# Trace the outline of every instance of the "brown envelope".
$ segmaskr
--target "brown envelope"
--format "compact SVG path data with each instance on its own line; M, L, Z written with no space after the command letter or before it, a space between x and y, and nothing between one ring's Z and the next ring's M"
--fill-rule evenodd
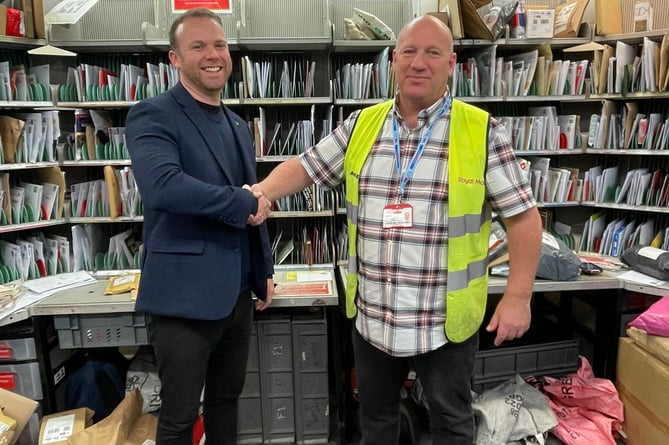
M665 34L663 37L660 48L659 76L657 79L659 90L661 92L667 91L667 85L669 78L669 35Z
M16 152L20 138L24 128L25 124L24 120L17 119L10 116L0 116L0 136L2 140L4 157L5 163L14 163L16 158Z
M4 192L2 206L7 220L7 224L13 224L12 219L10 190L9 177L9 173L2 173L0 176L0 181L3 192Z
M89 160L96 160L96 144L95 129L92 125L88 125L85 130L86 148Z
M57 202L54 204L57 206L56 213L56 219L63 218L64 200L66 188L65 173L57 166L36 169L36 174L38 182L43 183L51 183L59 186L59 192Z
M554 38L574 38L578 36L578 33L584 12L590 0L571 0L556 6L555 11Z
M604 45L604 49L602 55L600 70L599 75L598 89L597 94L605 94L607 87L607 80L609 64L609 60L611 57L615 57L615 50L612 46L608 45Z
M623 34L621 0L596 0L596 34L605 36L608 35Z
M97 423L69 437L68 445L142 445L147 440L155 440L155 429L157 425L156 419L150 414L142 414L142 398L139 389L135 389L124 398L111 414Z
M635 119L638 114L638 102L628 102L624 105L626 105L627 111L627 115L625 124L624 135L624 144L622 148L628 148L631 141L633 124Z
M103 168L106 185L109 205L110 215L111 218L115 218L119 216L123 210L122 207L119 186L116 174L114 168L108 165Z

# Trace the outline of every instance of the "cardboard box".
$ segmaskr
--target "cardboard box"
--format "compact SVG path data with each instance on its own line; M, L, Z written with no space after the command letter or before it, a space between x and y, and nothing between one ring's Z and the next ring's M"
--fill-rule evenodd
M78 408L71 410L65 411L45 416L41 419L39 438L38 444L61 445L68 445L68 438L74 434L79 432L91 425L94 411L88 408Z
M6 35L6 21L7 7L4 5L0 5L0 35Z
M16 425L17 423L15 419L11 417L4 414L1 406L0 409L0 445L7 444L12 440L16 431Z
M625 420L623 428L628 437L627 445L665 445L669 436L669 366L659 360L636 344L632 338L621 337L619 342L616 386L624 405L624 414Z
M449 26L452 32L454 39L460 39L464 38L462 20L459 5L459 0L438 0L438 11L435 13L428 13L434 15L444 21L442 16L446 15L444 11L448 9L450 13L450 17L445 21Z
M494 40L494 37L491 31L478 13L478 8L490 3L490 0L460 0L459 3L460 13L462 20L462 31L465 38L469 38L487 40Z
M32 0L22 0L22 7L24 23L25 35L26 38L35 38L34 21L34 16Z
M669 337L658 336L649 334L643 330L630 326L626 331L628 337L632 338L637 345L641 347L655 357L669 366Z
M4 414L12 418L17 421L16 432L13 438L8 445L13 445L18 439L21 433L38 406L38 402L14 393L1 388L0 389L0 406L2 407Z
M39 39L45 39L46 37L44 14L43 0L32 0L32 6L34 21L34 25L35 37Z

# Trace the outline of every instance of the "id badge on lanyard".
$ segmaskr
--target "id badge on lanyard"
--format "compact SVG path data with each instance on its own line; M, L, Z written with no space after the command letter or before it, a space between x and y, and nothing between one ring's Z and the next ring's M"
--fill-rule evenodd
M383 228L387 229L390 228L408 228L413 226L413 207L407 203L397 203L385 206L383 210L383 216L382 220L383 224Z

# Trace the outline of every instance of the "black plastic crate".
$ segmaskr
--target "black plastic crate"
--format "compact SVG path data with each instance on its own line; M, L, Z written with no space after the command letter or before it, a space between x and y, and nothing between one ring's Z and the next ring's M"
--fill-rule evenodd
M577 340L566 340L562 341L549 342L530 345L503 347L497 349L477 351L476 355L473 384L474 391L480 392L498 385L518 374L522 377L526 377L530 375L561 377L578 369L579 363L579 344Z

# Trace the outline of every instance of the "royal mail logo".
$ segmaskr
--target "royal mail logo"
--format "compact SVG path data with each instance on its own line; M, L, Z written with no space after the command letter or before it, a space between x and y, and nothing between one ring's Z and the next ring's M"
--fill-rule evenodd
M483 186L485 184L484 180L477 178L467 178L460 176L458 178L458 182L461 183L468 185L474 184Z

